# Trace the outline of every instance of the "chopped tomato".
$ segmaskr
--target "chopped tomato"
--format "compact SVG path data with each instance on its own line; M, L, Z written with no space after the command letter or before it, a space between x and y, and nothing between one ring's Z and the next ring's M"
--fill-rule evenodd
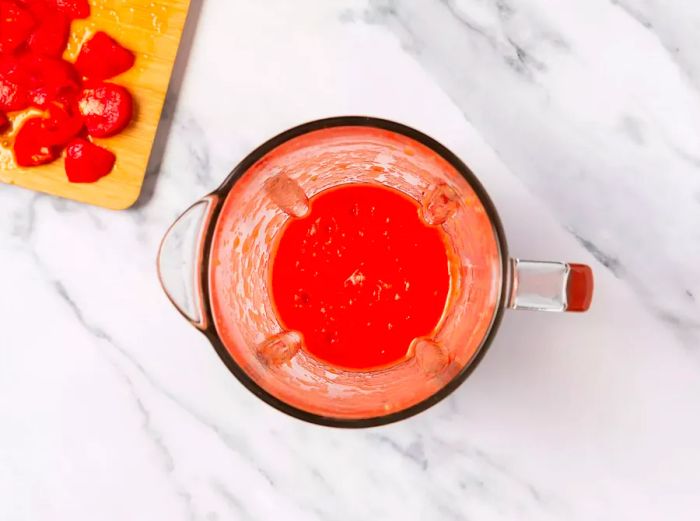
M30 11L12 0L0 0L0 53L11 53L23 45L36 25L36 21Z
M71 63L61 59L29 54L22 57L21 61L30 103L38 107L44 107L50 102L74 96L79 90L80 82Z
M90 13L90 5L88 0L46 0L47 4L52 8L59 12L63 13L71 19L83 19L89 17Z
M28 49L37 54L52 57L60 57L63 53L67 44L70 30L70 22L64 13L54 12L46 15L32 33L28 40Z
M24 110L29 104L29 97L26 85L26 77L18 59L10 55L0 55L0 109L6 112Z
M104 80L117 75L129 69L133 66L135 59L134 54L104 32L97 32L94 36L83 45L76 61L76 67L82 76L90 80Z
M0 0L0 134L9 128L14 113L33 107L44 113L25 120L14 137L13 149L16 163L24 167L46 164L59 157L64 148L68 147L65 165L70 182L92 182L109 173L116 159L113 153L88 141L86 136L109 137L123 130L132 118L133 100L127 88L103 81L131 69L135 60L134 54L104 32L98 31L83 44L75 63L70 63L62 58L69 39L72 20L89 17L90 5L89 0Z
M101 83L83 90L78 102L79 110L83 117L89 134L96 137L107 137L115 134L122 130L131 120L133 109L132 98L128 90L121 86L109 83Z
M107 175L112 169L116 160L116 156L108 150L92 143L84 139L78 138L70 143L66 149L65 168L68 179L72 182L77 183L89 183L94 182Z
M45 124L44 118L31 118L26 121L20 129L15 139L14 150L16 161L18 165L27 167L40 165L51 162L57 158L60 152L60 148L51 143Z

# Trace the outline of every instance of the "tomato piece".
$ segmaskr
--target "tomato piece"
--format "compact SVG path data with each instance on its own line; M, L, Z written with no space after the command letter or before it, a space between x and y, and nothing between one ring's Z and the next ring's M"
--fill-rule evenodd
M7 112L12 111L24 110L29 104L29 97L26 85L26 77L18 59L14 56L8 55L0 55L0 109Z
M35 19L35 20L39 21L54 12L55 12L47 2L47 0L16 0L18 4L19 4L26 9L31 12Z
M52 162L66 149L65 169L70 182L93 182L108 174L114 166L116 159L114 153L89 141L88 136L107 137L118 133L130 123L134 110L132 96L126 88L103 81L129 70L135 63L135 54L105 33L99 30L83 44L74 64L62 59L70 37L72 20L89 17L91 0L0 0L0 133L5 133L12 125L7 113L38 107L44 114L25 120L14 136L13 151L17 165L24 167L37 166Z
M79 90L80 81L71 63L61 59L27 54L19 60L28 94L29 102L37 107L45 108L50 102L75 96Z
M90 14L90 5L88 0L46 0L47 5L59 12L63 13L70 19L81 19L88 18Z
M45 119L36 117L38 118L31 118L24 122L15 139L14 146L15 159L18 165L26 167L42 165L51 162L57 158L60 152L60 148L50 142L49 135L45 127Z
M63 147L82 131L84 125L79 113L59 104L55 103L48 107L48 118L37 117L28 119L20 129L15 139L14 148L17 164L21 166L36 166L50 162L57 158Z
M84 43L77 58L75 65L82 76L90 80L102 80L110 78L128 70L133 66L135 59L134 54L104 32L97 32L91 39Z
M90 183L96 181L110 173L114 166L117 157L110 151L81 138L77 138L70 143L66 149L65 164L65 171L70 182L77 183Z
M54 103L48 107L49 116L45 121L45 127L48 133L48 138L51 144L64 146L84 129L84 123L82 118L78 111L69 107Z
M126 127L131 119L133 111L133 104L132 97L128 90L121 86L109 83L101 83L90 87L84 88L78 101L79 110L82 115L89 134L95 137L106 137L114 135Z
M36 24L34 17L28 9L11 0L0 0L0 53L11 53L23 45L30 35Z
M60 57L63 53L66 47L68 41L70 29L70 22L64 13L54 12L46 14L41 20L40 23L34 30L28 40L28 48L33 52L37 54L52 57Z

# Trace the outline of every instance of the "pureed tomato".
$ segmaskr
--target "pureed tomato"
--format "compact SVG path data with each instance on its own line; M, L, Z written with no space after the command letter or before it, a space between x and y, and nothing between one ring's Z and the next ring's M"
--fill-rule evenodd
M314 356L333 365L358 370L375 368L394 363L404 358L413 339L429 335L437 326L445 308L450 287L449 259L447 241L441 228L425 224L419 215L419 204L396 190L373 184L349 184L323 191L312 198L310 215L300 219L290 219L281 232L272 263L272 294L278 317L285 328L303 333L305 348Z

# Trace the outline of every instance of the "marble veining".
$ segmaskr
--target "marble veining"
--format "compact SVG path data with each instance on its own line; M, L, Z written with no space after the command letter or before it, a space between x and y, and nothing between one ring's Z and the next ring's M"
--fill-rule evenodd
M308 520L403 519L487 520L696 519L700 506L700 418L700 268L700 56L697 52L700 3L651 0L552 2L545 0L296 0L196 0L141 199L130 211L113 213L0 184L0 519L4 521L71 520ZM579 316L509 312L483 364L457 392L431 410L402 423L364 431L343 431L303 424L267 407L230 376L204 338L181 318L162 293L155 274L156 247L169 224L189 205L216 187L243 156L268 137L300 122L337 114L368 114L402 121L436 137L466 161L483 181L501 212L514 256L587 262L594 266L598 287L592 312Z
M700 258L697 235L686 231L684 224L700 222L698 163L700 144L694 136L700 135L700 100L695 79L700 63L694 62L693 46L668 25L683 16L659 2L590 2L578 7L541 1L521 3L448 0L426 3L379 0L370 4L371 17L410 41L414 56L435 74L440 83L513 172L537 195L547 199L562 222L582 239L580 243L600 258L619 258L626 271L623 277L659 317L674 321L689 345L700 342L700 308L686 296L700 285L700 270L691 263L682 269L683 259ZM689 20L700 21L698 7L688 6ZM438 25L443 37L430 38ZM658 14L658 24L650 22ZM578 216L585 211L585 222Z

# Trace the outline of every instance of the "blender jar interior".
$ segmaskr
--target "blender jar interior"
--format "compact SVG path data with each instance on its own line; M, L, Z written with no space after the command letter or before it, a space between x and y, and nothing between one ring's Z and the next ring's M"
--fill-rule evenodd
M208 281L211 308L216 333L231 358L252 381L274 397L292 407L318 416L348 420L374 418L402 411L431 397L456 377L471 363L492 327L503 288L502 258L496 231L483 204L472 187L452 164L426 145L397 132L366 126L341 126L311 131L282 143L255 162L230 188L216 223L209 254ZM303 215L308 209L308 199L321 191L346 183L376 183L396 189L420 202L426 221L441 225L448 236L455 256L451 264L451 289L443 319L432 339L416 342L406 360L390 367L364 372L329 366L305 352L299 335L282 329L272 305L270 286L270 265L275 239L287 219Z

